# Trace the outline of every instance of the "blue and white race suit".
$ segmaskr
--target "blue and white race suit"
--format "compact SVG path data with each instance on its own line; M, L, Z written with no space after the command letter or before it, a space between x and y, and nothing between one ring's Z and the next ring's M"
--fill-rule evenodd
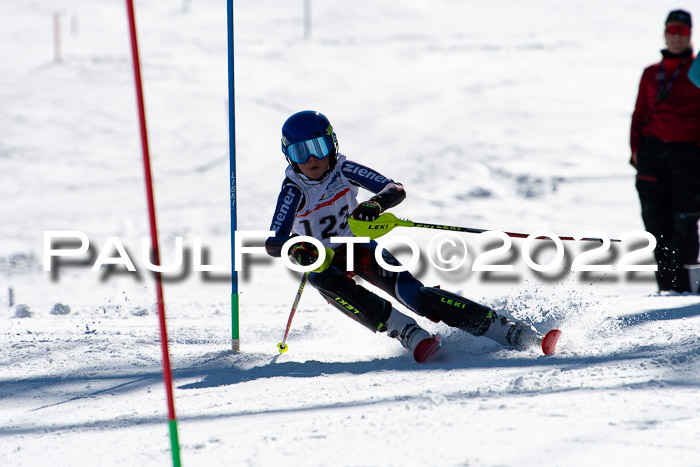
M343 155L339 155L337 163L331 173L320 182L308 180L301 174L296 173L291 166L287 168L270 229L275 231L277 238L293 235L307 235L318 239L327 247L334 248L339 245L330 243L330 237L346 237L353 236L347 220L357 205L358 186L376 194L394 180L385 177L372 169L348 160Z
M489 308L438 288L426 287L407 271L395 273L382 268L376 259L377 241L355 245L353 249L354 271L345 271L348 249L345 244L330 243L331 237L348 237L353 235L347 221L357 205L358 186L376 194L373 199L383 208L390 208L401 202L405 196L404 189L374 170L346 159L340 154L332 171L320 181L311 180L294 171L291 166L287 168L270 229L275 231L275 236L267 239L266 248L269 254L276 257L289 253L281 251L284 243L293 235L307 235L320 240L325 247L334 248L335 254L331 264L325 271L309 273L309 281L333 306L373 331L382 331L392 309L391 303L353 281L355 275L380 288L418 314L481 336L497 316ZM388 251L382 250L382 257L387 264L401 264ZM455 303L455 299L463 306L456 308L445 303Z

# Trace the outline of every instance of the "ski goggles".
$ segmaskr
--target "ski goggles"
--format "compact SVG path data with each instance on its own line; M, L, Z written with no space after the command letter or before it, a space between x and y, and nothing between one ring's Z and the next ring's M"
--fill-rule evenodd
M333 135L326 135L320 137L283 146L283 153L293 162L299 164L304 164L312 157L319 159L324 159L332 152L335 147Z
M689 26L683 25L670 25L666 27L665 32L668 34L673 35L677 35L686 36L690 35L691 28Z

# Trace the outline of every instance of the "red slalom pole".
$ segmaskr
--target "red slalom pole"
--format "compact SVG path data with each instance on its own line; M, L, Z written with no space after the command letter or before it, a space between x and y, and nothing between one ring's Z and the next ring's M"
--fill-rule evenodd
M155 207L147 133L145 114L145 109L138 49L133 0L126 0L128 14L132 53L138 108L140 131L149 215L151 242L153 254L153 264L159 266L160 262ZM177 425L174 403L172 376L169 353L161 272L155 272L158 311L160 326L160 337L162 353L163 377L166 388L168 411L168 416L173 464L176 467L181 465Z

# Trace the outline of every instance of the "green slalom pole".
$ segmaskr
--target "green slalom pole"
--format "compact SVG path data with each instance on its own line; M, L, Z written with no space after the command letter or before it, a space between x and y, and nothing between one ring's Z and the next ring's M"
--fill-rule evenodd
M227 0L228 59L229 124L230 182L231 235L232 291L231 295L232 337L232 349L235 353L240 351L239 319L239 307L238 274L235 267L235 235L237 228L237 201L236 178L236 146L235 123L235 98L234 75L234 23L233 0Z
M235 353L240 351L240 344L239 321L239 296L237 292L231 294L232 333L232 349ZM236 287L237 289L237 282Z
M169 425L169 428L171 444L171 449L174 467L181 467L180 448L177 423L177 419L172 419L168 421Z

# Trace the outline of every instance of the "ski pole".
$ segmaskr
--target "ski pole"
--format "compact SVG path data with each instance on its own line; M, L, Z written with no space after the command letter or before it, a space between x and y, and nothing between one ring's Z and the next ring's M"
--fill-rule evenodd
M283 339L277 346L280 353L284 353L288 350L288 346L286 342L290 329L292 321L299 303L300 299L308 278L309 272L303 274L296 296L291 309Z
M400 219L391 213L384 213L373 221L362 221L349 218L348 221L354 235L358 237L367 237L374 239L384 235L396 227L412 227L470 233L482 233L489 230L483 229L414 222L404 219ZM519 238L527 238L530 234L509 232L503 232L510 237ZM599 238L590 238L586 237L578 240L589 241L595 241L603 243L603 239ZM559 240L577 240L570 236L559 236ZM612 242L620 242L620 239L611 239ZM538 237L535 239L548 239L548 237Z

